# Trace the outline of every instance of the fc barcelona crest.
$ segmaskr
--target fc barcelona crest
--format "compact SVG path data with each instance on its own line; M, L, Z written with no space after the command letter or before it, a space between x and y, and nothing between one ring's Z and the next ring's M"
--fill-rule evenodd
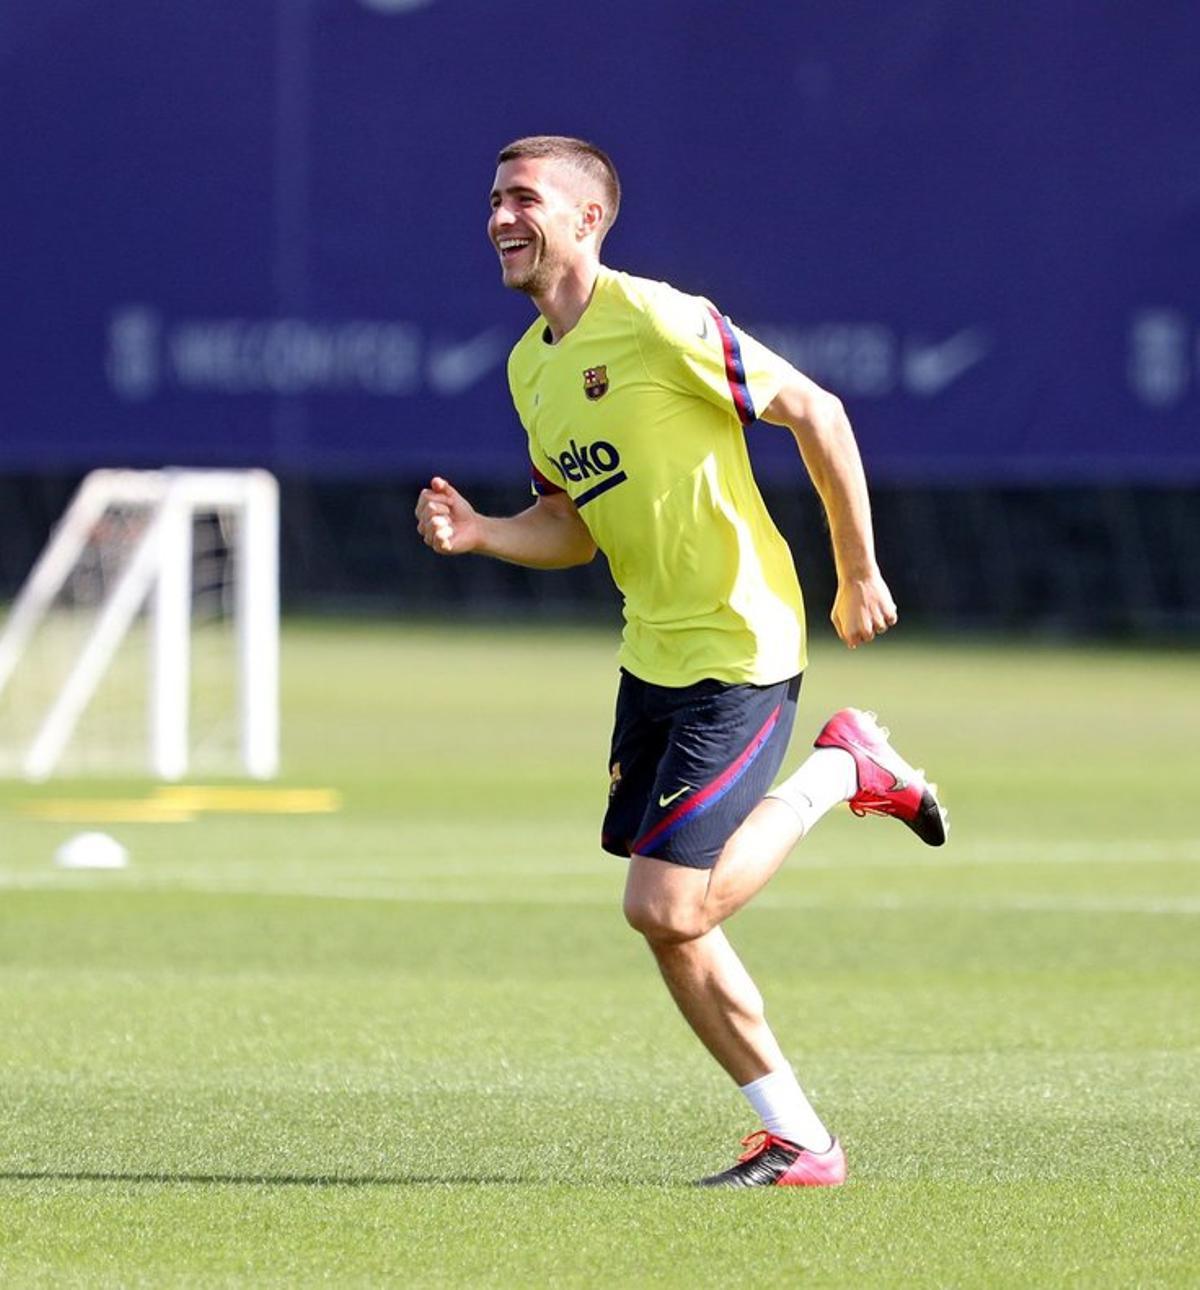
M585 396L590 400L595 401L603 397L609 388L606 366L598 366L583 370Z

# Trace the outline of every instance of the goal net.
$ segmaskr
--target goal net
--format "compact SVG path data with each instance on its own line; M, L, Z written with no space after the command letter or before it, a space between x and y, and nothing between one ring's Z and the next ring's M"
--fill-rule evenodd
M270 779L278 770L278 493L275 479L264 471L100 471L86 477L0 627L0 775L42 780L54 775L148 773L170 781L192 774L242 774Z

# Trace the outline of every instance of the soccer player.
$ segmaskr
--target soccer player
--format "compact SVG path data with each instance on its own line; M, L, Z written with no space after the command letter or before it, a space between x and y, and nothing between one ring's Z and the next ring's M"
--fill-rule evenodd
M626 919L646 939L674 1001L701 1041L743 1092L762 1123L733 1167L699 1181L706 1186L835 1185L846 1178L845 1152L812 1108L766 1021L762 998L720 926L765 884L800 838L833 806L899 818L930 846L943 844L948 826L934 787L896 752L872 714L845 708L826 721L805 764L765 797L786 753L806 658L804 612L790 551L768 515L751 472L743 430L758 418L790 429L827 514L838 580L831 618L840 640L853 649L893 627L897 610L876 562L867 489L856 443L841 403L730 322L706 300L605 267L600 248L618 213L620 190L615 168L604 151L576 138L537 135L512 142L499 153L488 228L505 285L528 295L540 314L512 351L508 372L512 398L527 433L535 501L515 517L482 516L447 480L436 476L420 494L415 514L423 541L442 556L476 553L548 570L586 563L601 548L624 598L625 622L602 847L630 859L623 902Z

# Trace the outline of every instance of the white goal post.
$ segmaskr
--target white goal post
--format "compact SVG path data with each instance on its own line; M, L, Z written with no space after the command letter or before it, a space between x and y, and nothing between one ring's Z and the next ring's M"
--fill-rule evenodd
M0 697L36 644L36 634L113 508L131 508L139 517L110 587L106 587L80 646L46 710L39 712L16 757L22 775L37 782L54 775L79 721L139 613L146 608L148 755L150 773L168 781L188 774L192 612L193 532L197 517L214 512L233 515L236 535L230 546L233 586L231 607L236 643L238 745L245 773L261 780L277 775L279 764L279 514L277 482L263 470L97 470L86 476L17 597L0 632Z

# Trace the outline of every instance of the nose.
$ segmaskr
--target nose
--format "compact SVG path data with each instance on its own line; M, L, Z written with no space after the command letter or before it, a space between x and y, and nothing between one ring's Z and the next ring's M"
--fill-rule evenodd
M502 203L492 210L489 222L489 227L493 232L510 227L515 223L515 214Z

